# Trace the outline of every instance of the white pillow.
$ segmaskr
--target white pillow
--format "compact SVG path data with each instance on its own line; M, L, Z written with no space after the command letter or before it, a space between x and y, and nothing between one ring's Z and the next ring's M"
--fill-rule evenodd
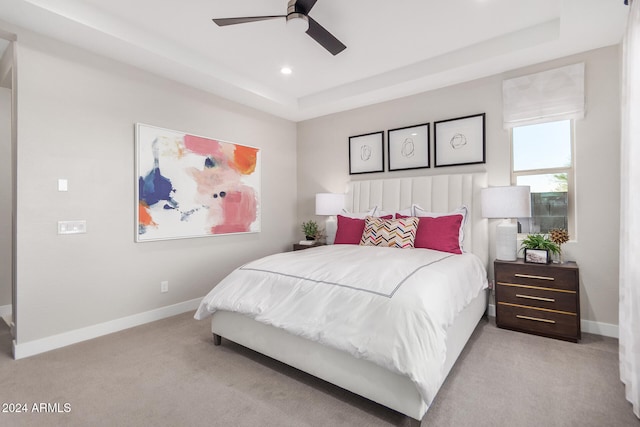
M410 206L410 207L403 209L399 211L395 212L394 217L395 219L399 215L407 217L411 216L415 216L413 213L413 206Z
M394 214L395 213L391 212L384 211L378 208L376 208L375 214L372 216L380 218L379 217L391 216L392 220L394 218Z
M367 212L353 213L348 212L347 210L343 209L340 215L351 218L358 219L364 219L368 216L379 217L390 216L394 219L398 214L406 217L415 216L413 213L413 206L403 209L397 212L390 212L384 211L375 206Z
M352 213L347 211L346 209L342 209L341 215L345 217L356 219L364 219L368 216L376 216L377 206L375 206L368 211L366 212Z
M445 213L437 213L428 211L422 208L416 204L412 204L412 211L413 216L420 217L430 217L434 218L438 217L456 215L462 215L463 218L460 225L459 234L459 240L460 248L465 252L463 247L464 233L464 228L466 224L467 220L468 208L464 205L463 205L451 212Z

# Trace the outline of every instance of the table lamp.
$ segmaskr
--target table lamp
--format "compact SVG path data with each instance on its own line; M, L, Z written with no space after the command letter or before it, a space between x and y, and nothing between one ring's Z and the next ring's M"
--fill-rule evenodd
M530 186L501 186L499 187L490 187L481 190L481 194L482 216L486 218L501 218L504 220L496 226L496 259L506 261L516 261L518 251L517 244L517 224L511 221L512 218L522 218L531 216L531 209Z
M315 211L316 215L328 216L325 222L326 242L328 244L332 244L334 243L337 230L337 224L336 215L340 213L344 207L345 201L345 195L337 193L316 193Z

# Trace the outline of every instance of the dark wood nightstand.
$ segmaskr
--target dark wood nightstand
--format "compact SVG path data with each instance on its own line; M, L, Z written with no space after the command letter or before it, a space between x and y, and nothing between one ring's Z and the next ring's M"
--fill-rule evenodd
M581 338L579 291L579 269L575 261L562 264L538 264L526 263L521 259L512 262L495 260L494 265L495 281L496 321L497 327L576 342Z
M322 243L317 243L317 242L311 245L305 245L297 243L294 243L293 246L293 251L308 249L308 248L320 246L325 245Z

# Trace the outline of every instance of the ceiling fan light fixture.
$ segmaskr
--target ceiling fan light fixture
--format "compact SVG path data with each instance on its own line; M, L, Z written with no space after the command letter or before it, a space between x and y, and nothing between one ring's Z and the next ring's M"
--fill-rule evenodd
M287 28L289 28L293 31L297 33L302 33L306 32L309 28L309 24L308 17L301 13L294 12L287 15L286 19L287 21Z
M346 49L346 45L341 42L319 23L309 16L309 13L316 3L317 0L289 0L286 15L272 15L229 18L214 18L213 22L219 26L223 26L248 23L269 20L285 18L290 32L298 34L302 32L306 34L334 56Z

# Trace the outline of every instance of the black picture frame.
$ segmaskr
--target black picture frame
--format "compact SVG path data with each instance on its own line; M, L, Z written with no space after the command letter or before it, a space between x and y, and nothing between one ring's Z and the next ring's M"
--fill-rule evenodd
M387 130L388 171L392 171L430 168L430 123L419 124Z
M434 167L457 166L464 165L481 164L486 163L486 150L485 123L486 113L472 115L439 121L434 122Z
M545 249L531 249L525 248L524 251L524 263L545 264L549 264L551 261L549 251Z
M349 175L368 173L384 172L384 131L380 131L359 135L349 137Z

